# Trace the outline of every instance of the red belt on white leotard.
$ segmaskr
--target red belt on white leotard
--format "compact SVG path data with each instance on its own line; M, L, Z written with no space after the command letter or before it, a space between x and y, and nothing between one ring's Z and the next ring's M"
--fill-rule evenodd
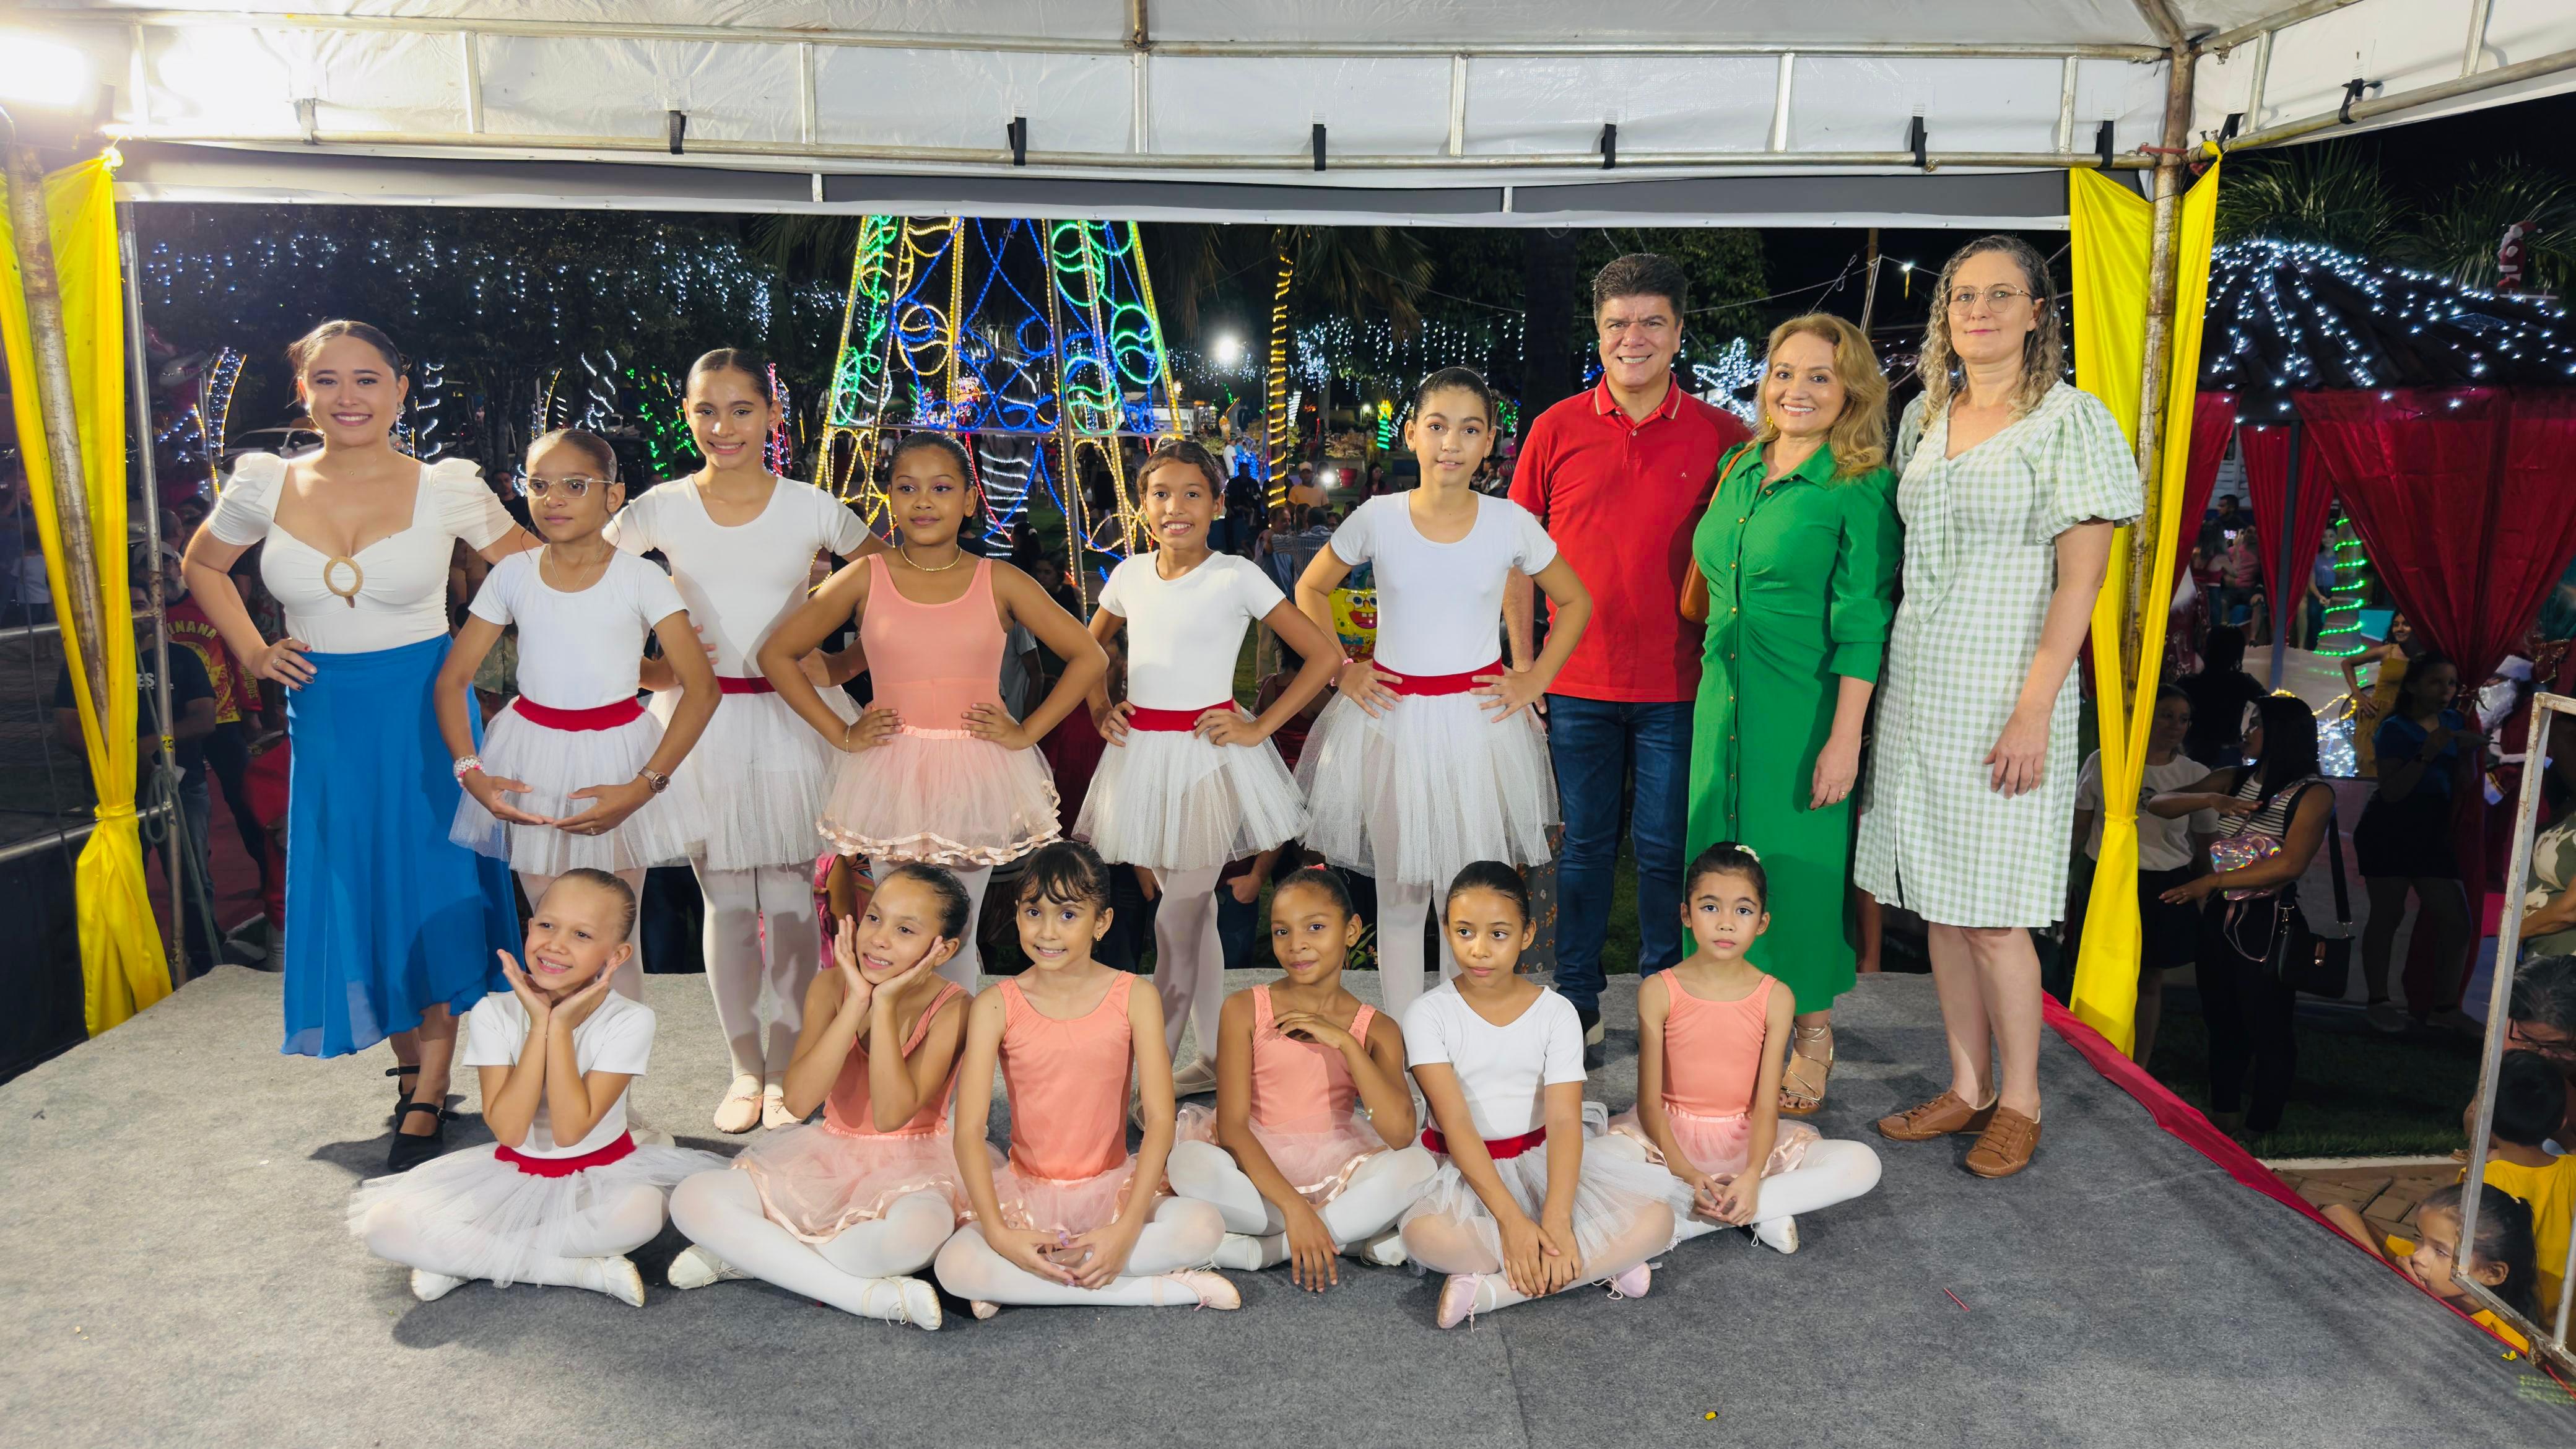
M1484 1144L1491 1159L1497 1161L1515 1158L1544 1143L1547 1134L1543 1124L1525 1133L1501 1139L1485 1139ZM1448 1155L1447 1141L1438 1129L1426 1127L1421 1134L1422 1145L1435 1154Z
M739 677L717 675L716 681L722 694L728 695L747 694L766 694L775 692L775 686L764 676Z
M1214 709L1233 709L1233 702L1229 700L1218 704L1187 710L1132 708L1126 719L1130 729L1151 731L1192 732L1198 719Z
M593 708L579 709L561 709L538 704L522 695L509 706L529 722L554 729L569 731L600 731L617 728L642 716L645 712L635 699L629 698Z
M1479 676L1489 676L1504 673L1500 658L1486 666L1459 674L1391 676L1385 680L1388 688L1399 695L1418 696L1435 696L1468 693L1479 687ZM1384 672L1382 663L1378 668Z
M530 1156L505 1145L496 1147L496 1156L526 1174L550 1178L570 1176L590 1168L614 1163L633 1153L636 1146L630 1133L621 1133L616 1139L593 1151L572 1156L552 1157Z

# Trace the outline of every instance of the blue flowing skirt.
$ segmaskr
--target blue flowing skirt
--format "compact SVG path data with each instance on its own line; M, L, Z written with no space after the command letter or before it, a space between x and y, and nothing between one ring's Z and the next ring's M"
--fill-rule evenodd
M448 838L461 795L436 720L432 691L450 641L440 637L377 652L310 654L315 678L289 695L290 774L284 976L284 1054L329 1057L352 1053L419 1025L427 1008L443 1003L460 1016L491 991L508 989L494 952L518 946L515 900L505 862L480 856ZM481 725L469 690L467 703L478 744Z

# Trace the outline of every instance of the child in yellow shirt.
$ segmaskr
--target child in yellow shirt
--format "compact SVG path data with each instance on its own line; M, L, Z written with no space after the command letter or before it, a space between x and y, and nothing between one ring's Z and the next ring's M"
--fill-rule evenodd
M2553 1155L2543 1144L2559 1137L2566 1117L2565 1087L2558 1069L2539 1053L2513 1050L2501 1057L2484 1182L2526 1202L2532 1213L2538 1321L2555 1319L2576 1211L2576 1156Z

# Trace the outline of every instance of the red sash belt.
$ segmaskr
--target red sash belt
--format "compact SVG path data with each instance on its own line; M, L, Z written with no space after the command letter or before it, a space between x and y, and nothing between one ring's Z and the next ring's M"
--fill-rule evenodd
M630 698L588 709L560 709L539 704L521 695L510 707L530 722L553 729L569 731L599 731L617 728L642 716L645 712L635 699Z
M1544 1143L1547 1134L1543 1124L1526 1133L1501 1139L1485 1139L1485 1146L1491 1159L1499 1161L1515 1158ZM1448 1156L1447 1140L1438 1129L1426 1127L1421 1136L1422 1144L1432 1152Z
M532 1157L506 1145L496 1147L496 1156L526 1174L550 1178L570 1176L593 1167L603 1166L621 1160L634 1152L636 1146L630 1133L623 1133L603 1147L587 1153L561 1157Z
M1193 730L1198 719L1213 709L1231 709L1234 703L1230 700L1218 704L1187 710L1132 708L1126 719L1130 729L1152 731L1185 732Z
M1420 696L1456 695L1470 692L1479 687L1478 677L1503 673L1502 662L1498 659L1489 665L1463 673L1447 675L1415 675L1391 677L1386 681L1388 688L1399 695ZM1379 664L1379 669L1385 672L1385 665Z
M747 694L767 694L775 692L775 686L764 676L738 677L717 675L716 681L722 694L728 695Z

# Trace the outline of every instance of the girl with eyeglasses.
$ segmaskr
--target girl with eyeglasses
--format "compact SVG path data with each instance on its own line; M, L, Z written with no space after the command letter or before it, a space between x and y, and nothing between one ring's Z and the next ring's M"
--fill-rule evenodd
M440 726L463 788L450 835L457 843L511 863L530 902L540 900L556 878L580 868L613 874L640 898L648 866L682 860L701 833L688 800L667 797L672 777L718 708L716 678L690 627L689 615L667 574L641 558L619 552L602 534L625 500L613 449L596 434L565 428L533 441L518 483L546 545L502 560L487 576L446 656L437 697ZM494 719L478 752L470 733L464 693L505 627L519 628L519 695ZM638 705L640 662L647 634L658 639L683 693L667 725ZM641 1002L641 954L630 952L611 977L615 990Z
M1962 1165L1981 1176L2002 1177L2024 1169L2039 1143L2040 966L2029 934L2062 915L2079 757L2080 690L2073 668L2108 566L2114 528L2144 509L2136 459L2108 406L2066 380L2059 308L2045 260L2021 239L1991 235L1965 245L1942 269L1920 362L1924 388L1898 429L1896 505L1905 530L1901 594L1879 688L1875 745L1860 808L1854 882L1880 901L1923 916L1948 1039L1950 1087L1878 1126L1893 1141L1975 1135Z

